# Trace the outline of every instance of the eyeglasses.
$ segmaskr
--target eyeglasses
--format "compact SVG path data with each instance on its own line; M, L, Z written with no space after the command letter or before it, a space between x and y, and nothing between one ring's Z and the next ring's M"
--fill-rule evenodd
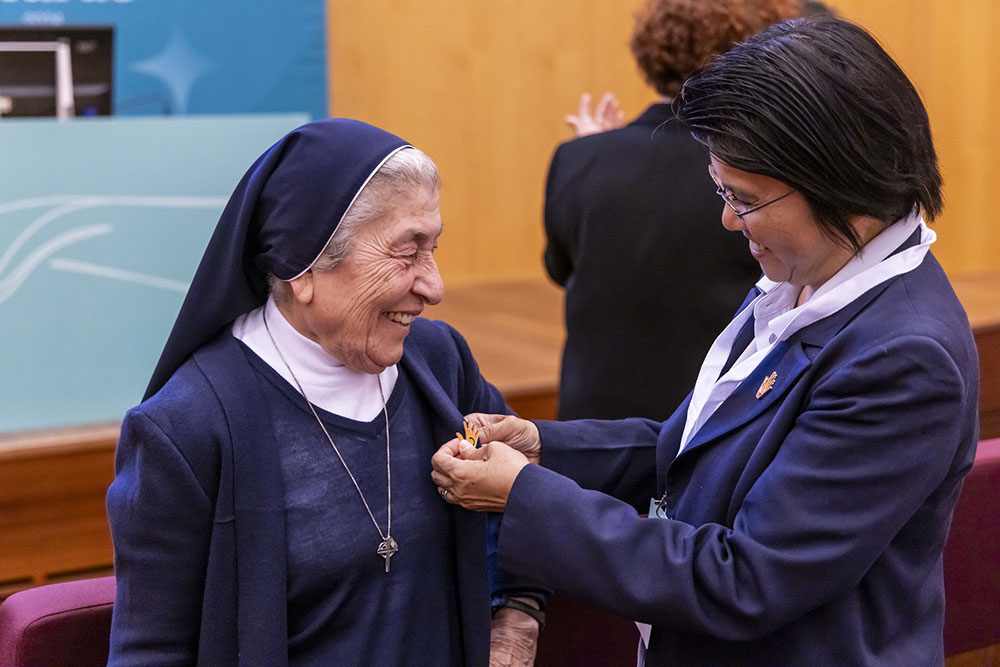
M794 189L789 190L788 192L780 196L757 205L751 205L738 197L728 189L723 187L718 180L711 165L709 165L708 170L710 177L717 187L716 193L720 196L728 207L732 210L735 215L741 219L745 216L761 209L785 198L794 193Z

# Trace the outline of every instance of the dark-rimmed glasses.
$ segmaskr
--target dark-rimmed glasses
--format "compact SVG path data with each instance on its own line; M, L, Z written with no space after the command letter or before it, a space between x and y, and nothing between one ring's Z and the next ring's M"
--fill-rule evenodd
M759 210L791 195L796 190L792 189L780 196L757 205L751 205L738 197L729 190L721 185L718 180L711 165L709 165L708 170L710 177L717 187L716 193L722 198L725 203L736 216L741 219L745 216Z

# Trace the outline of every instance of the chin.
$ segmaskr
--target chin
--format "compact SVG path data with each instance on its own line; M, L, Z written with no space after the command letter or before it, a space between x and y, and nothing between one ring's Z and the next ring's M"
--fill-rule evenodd
M397 353L388 354L382 354L375 357L369 357L369 363L378 369L373 372L379 373L391 366L398 363L402 356L402 349L401 346Z
M788 282L791 276L787 270L781 269L780 271L773 268L765 267L761 264L762 271L766 277L770 280L778 283L783 282Z

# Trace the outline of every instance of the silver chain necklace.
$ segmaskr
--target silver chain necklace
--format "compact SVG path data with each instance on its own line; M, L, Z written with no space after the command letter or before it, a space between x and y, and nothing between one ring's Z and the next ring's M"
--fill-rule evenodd
M262 313L265 329L279 357L284 364L309 408L351 480L365 508L382 540L375 551L385 560L385 572L388 573L390 568L390 559L398 550L398 544L391 534L391 478L389 432L389 423L385 398L381 382L380 375L376 375L385 420L386 442L387 499L387 528L385 533L382 532L358 483L308 397L277 344L267 324L265 309Z

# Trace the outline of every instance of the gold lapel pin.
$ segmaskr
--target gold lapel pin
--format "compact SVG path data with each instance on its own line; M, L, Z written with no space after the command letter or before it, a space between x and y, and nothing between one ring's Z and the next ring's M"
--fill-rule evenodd
M465 429L465 435L456 432L456 436L460 439L468 442L473 446L478 448L478 442L480 435L480 431L475 425L471 424L467 421L463 421L464 431Z
M756 398L759 399L765 394L770 391L774 384L776 379L776 372L772 372L771 374L764 379L756 393Z

